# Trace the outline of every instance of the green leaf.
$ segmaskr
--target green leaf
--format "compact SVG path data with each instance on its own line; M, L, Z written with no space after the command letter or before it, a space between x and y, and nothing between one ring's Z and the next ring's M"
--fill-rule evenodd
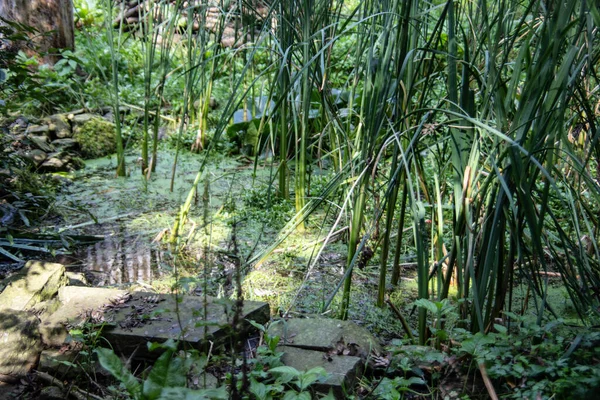
M104 348L98 348L94 350L102 367L108 371L123 384L131 396L135 399L141 399L141 385L138 381L128 369L126 369L119 358L112 350Z
M320 399L323 400L336 400L335 395L334 397L333 392L331 388L329 392L326 396L325 396Z
M436 314L438 313L438 306L433 302L427 299L419 299L415 301L415 305L426 309L435 315Z
M266 332L266 330L265 326L255 322L255 321L246 319L247 323L248 322L257 329L262 332Z
M327 376L327 373L325 369L321 367L315 367L303 373L299 376L299 381L298 385L300 390L302 391L306 389L315 382Z
M425 381L421 378L417 377L411 377L407 379L403 378L400 378L399 381L400 385L407 388L414 385L426 385Z
M177 342L172 339L170 339L162 343L154 342L148 342L147 345L149 351L154 351L158 349L168 350L173 351L173 352L177 350Z
M186 376L187 372L184 366L184 360L179 357L173 357L173 350L168 350L161 355L155 363L148 377L144 382L143 391L145 398L149 400L154 400L160 398L164 388L185 387L186 383Z
M283 400L311 400L311 398L310 393L306 392L302 392L300 393L293 391L289 391L287 392L286 392L283 398Z
M258 400L266 400L267 398L267 389L265 384L258 382L254 379L251 379L250 386L250 392L255 395Z
M269 370L269 372L274 373L286 374L291 375L295 377L299 376L302 373L292 367L286 366L279 366L281 367L276 367Z
M479 356L484 350L487 346L494 343L495 341L494 337L486 335L479 332L472 337L464 341L461 348L462 351L473 356Z

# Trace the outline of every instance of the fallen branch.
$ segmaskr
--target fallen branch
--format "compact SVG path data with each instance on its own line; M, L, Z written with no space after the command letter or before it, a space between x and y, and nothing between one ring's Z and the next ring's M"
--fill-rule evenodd
M120 104L125 107L130 108L137 111L145 111L143 108L133 105L121 102ZM161 118L165 120L174 123L178 123L175 119L159 114L159 118ZM154 111L148 111L150 115L155 116L156 116L156 112Z
M39 371L35 371L36 376L49 385L54 386L65 392L67 389L63 383L59 380L51 375L47 373ZM103 400L103 398L88 392L82 390L75 386L70 386L69 394L78 400L86 400L90 398L97 400Z
M483 363L479 363L478 366L485 385L491 400L498 400L498 396L497 395Z
M412 343L413 341L414 343L414 337L406 320L397 308L391 301L388 296L385 300L385 301L389 306L395 315L397 316L401 323L405 331L409 337Z

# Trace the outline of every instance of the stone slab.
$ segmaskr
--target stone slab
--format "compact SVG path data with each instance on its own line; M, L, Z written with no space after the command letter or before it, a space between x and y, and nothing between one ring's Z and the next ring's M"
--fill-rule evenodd
M34 315L25 311L20 311L5 309L0 311L0 381L5 382L15 382L27 375L37 364L42 349L42 345L38 330L39 321Z
M42 317L39 329L44 343L49 346L55 347L62 346L68 337L67 323L72 325L76 325L84 321L89 314L102 308L106 304L110 304L112 299L116 299L129 293L124 290L104 288L100 288L76 286L64 286L59 289L57 298L62 305L53 313Z
M316 391L326 394L331 390L336 399L347 399L349 393L353 393L353 387L356 381L362 374L364 364L361 358L355 356L333 355L327 356L327 354L319 351L309 350L288 346L278 346L277 351L283 352L282 361L286 366L292 367L299 371L305 371L317 367L323 367L328 374L327 380L317 383L313 386Z
M231 332L231 324L234 314L233 308L234 302L230 300L210 298L207 306L206 319L204 315L203 297L197 296L185 296L176 301L174 296L137 292L127 304L127 308L110 310L105 317L113 322L104 335L118 353L126 355L135 353L135 357L151 359L158 357L159 353L151 354L147 351L147 342L163 342L169 339L179 340L181 345L201 350L207 350L209 340L216 346L222 344ZM263 302L245 301L239 321L238 333L252 330L252 325L246 320L252 320L261 324L266 323L270 317L269 305Z
M69 286L64 286L58 290L58 299L64 304L70 304L71 308L88 309L94 309L103 305L113 298L125 295L129 291L111 288L90 287L75 285L71 285Z
M0 295L0 310L12 309L13 310L25 310L34 307L37 303L52 298L65 283L66 285L65 268L62 264L50 263L38 261L29 261L20 272L10 277L5 288Z
M375 337L367 330L350 321L346 321L323 318L293 318L295 319L280 320L276 323L272 323L268 330L269 335L274 336L279 336L281 339L280 343L289 346L325 352L329 352L337 348L341 345L346 346L351 350L352 355L358 355L364 358L368 356L372 351L380 354L384 351Z

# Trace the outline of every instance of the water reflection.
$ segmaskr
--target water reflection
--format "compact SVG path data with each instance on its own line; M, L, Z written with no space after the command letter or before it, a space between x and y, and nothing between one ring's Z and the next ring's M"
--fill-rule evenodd
M124 236L121 231L117 233L107 237L102 241L78 251L78 258L83 262L83 269L89 277L93 277L91 283L95 286L101 286L137 282L149 282L162 276L164 271L160 268L162 253L157 247L149 243L145 237L139 236Z

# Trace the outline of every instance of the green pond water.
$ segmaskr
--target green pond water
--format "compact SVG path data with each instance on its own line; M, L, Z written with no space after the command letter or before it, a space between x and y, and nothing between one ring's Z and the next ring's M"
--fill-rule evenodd
M115 178L115 157L88 161L85 169L74 174L71 182L58 195L57 204L63 213L68 233L102 235L102 240L95 244L77 249L68 260L69 269L83 272L94 286L125 286L137 284L169 292L175 283L174 272L176 266L180 285L190 290L203 288L205 278L210 295L232 295L235 268L273 243L280 228L293 213L292 204L279 204L271 209L262 209L271 194L267 187L275 175L275 168L264 165L255 170L249 160L229 158L217 155L209 159L204 170L197 198L181 236L180 252L175 255L158 239L171 228L179 209L189 192L202 161L202 155L180 154L173 193L169 190L174 151L162 150L156 172L148 182L143 179L136 164L137 155L126 157L131 176L124 178ZM313 262L330 226L324 215L319 214L311 220L306 231L293 233L261 264L243 271L242 282L245 299L270 302L272 312L316 313L342 279L346 253L345 240L338 240L326 246L317 263ZM350 318L360 322L382 337L393 337L402 331L399 321L388 309L379 309L374 305L378 279L378 260L377 255L365 269L354 271ZM389 290L390 300L412 320L413 300L418 296L414 268L409 259L400 285ZM551 286L551 299L560 314L572 316L572 309L561 285ZM209 181L209 199L207 203L202 200L205 180ZM332 304L331 315L336 313L340 301L337 297ZM204 214L208 216L209 225L204 227Z

